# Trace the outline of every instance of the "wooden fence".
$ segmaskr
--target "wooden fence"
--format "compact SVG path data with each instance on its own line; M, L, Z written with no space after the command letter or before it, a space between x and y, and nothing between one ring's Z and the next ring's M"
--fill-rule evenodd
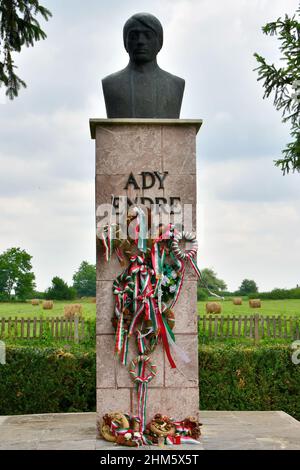
M269 338L277 338L293 340L300 338L300 320L298 317L274 316L261 316L257 314L256 315L238 316L209 315L199 316L199 333L200 337L206 337L210 339L243 338L252 338L256 344L260 339Z
M77 317L70 319L62 317L50 317L46 318L42 317L28 318L10 317L8 318L0 318L0 339L6 339L10 338L19 339L41 339L46 337L50 337L57 340L66 340L78 342L93 335L91 322Z
M199 336L209 338L207 339L247 338L253 339L256 344L261 339L268 338L293 340L300 339L300 320L298 317L274 316L261 316L257 314L256 315L234 316L212 315L201 315L198 317L199 329ZM90 320L81 319L77 317L69 319L63 317L33 318L10 318L0 318L0 339L6 339L10 338L21 339L40 339L48 337L58 340L66 340L78 342L88 338L95 337L94 326Z

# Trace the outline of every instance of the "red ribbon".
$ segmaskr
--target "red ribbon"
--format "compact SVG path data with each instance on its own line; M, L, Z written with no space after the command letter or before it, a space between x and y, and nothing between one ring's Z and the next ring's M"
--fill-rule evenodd
M176 365L171 355L166 330L162 317L161 313L157 307L157 316L159 328L163 343L165 351L169 361L171 368L176 368Z
M174 445L180 445L181 443L181 436L168 436L168 437Z

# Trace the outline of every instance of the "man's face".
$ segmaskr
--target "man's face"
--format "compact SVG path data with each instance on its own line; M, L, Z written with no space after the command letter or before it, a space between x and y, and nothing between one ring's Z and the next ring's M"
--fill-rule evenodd
M129 54L131 60L136 63L144 63L153 61L161 48L157 35L153 30L142 25L136 24L137 25L130 29L127 35L126 45L126 49Z

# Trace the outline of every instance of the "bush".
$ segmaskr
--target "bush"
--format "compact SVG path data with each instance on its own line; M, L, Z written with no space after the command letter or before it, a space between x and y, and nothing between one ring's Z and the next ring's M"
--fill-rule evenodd
M291 360L291 351L288 346L283 344L260 346L213 344L199 347L200 390L200 409L219 410L282 410L300 420L300 403L299 399L300 381L300 365L294 365ZM96 398L96 365L95 350L91 348L86 352L74 347L71 353L61 349L8 346L6 354L7 365L0 365L0 415L94 411Z
M290 289L290 298L293 299L300 299L300 287L296 287L298 288Z
M95 411L96 378L95 351L85 352L67 352L62 349L25 347L14 347L8 346L6 353L6 365L0 365L0 415L71 412Z
M299 398L300 382L300 365L294 365L291 360L291 351L288 345L249 346L241 345L219 345L215 344L211 346L200 346L199 353L200 383L200 409L215 410L282 410L300 420L300 402Z
M197 300L200 301L206 301L208 298L208 293L206 289L204 288L202 288L198 286L197 289Z
M40 300L44 299L45 295L45 293L43 292L38 291L34 291L32 295L32 298L36 299L40 299Z
M260 294L249 295L249 298L258 298L268 300L275 300L296 299L300 299L300 288L288 289L282 289L276 288L272 290L273 291L258 293Z
M53 299L54 300L73 300L76 298L77 294L76 289L67 285L67 283L62 279L57 276L52 279L52 286L45 291L44 298L47 300Z

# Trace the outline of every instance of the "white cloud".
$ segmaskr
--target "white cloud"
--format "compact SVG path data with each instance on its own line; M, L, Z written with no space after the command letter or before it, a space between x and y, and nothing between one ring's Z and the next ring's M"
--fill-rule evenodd
M254 154L252 158L248 158L242 154L239 160L235 159L231 160L201 163L201 152L198 156L200 175L200 185L204 192L210 193L215 200L222 201L228 203L233 201L246 202L258 201L259 202L270 202L276 204L282 201L289 201L300 202L299 179L299 174L293 174L288 177L283 177L281 172L274 165L273 161L268 157L258 156Z
M203 165L198 178L198 200L202 203L198 212L198 224L200 236L200 254L199 261L202 266L213 266L225 280L231 290L237 289L244 278L253 278L264 291L276 287L293 287L299 283L300 241L298 235L300 227L300 215L299 208L300 196L298 175L293 175L288 178L283 178L267 159L260 159L223 162Z
M290 286L298 282L297 273L299 246L299 174L283 178L273 163L290 137L271 101L262 101L262 85L256 81L254 51L260 52L275 62L278 58L278 42L261 34L261 25L287 12L291 13L297 8L298 0L252 0L229 0L225 2L205 0L135 0L121 1L43 0L53 13L53 18L43 25L49 38L17 56L18 73L29 85L15 101L0 105L0 251L12 246L21 246L33 254L38 286L43 289L50 284L51 276L60 275L70 282L74 271L84 258L94 263L95 249L94 218L94 143L90 140L88 122L89 117L105 117L105 111L101 88L101 78L125 66L128 59L122 45L122 27L128 17L138 11L148 11L160 17L165 33L165 44L158 61L161 67L186 79L186 87L182 117L205 119L198 138L199 198L199 234L201 245L201 265L212 265L233 289L246 277L253 277L263 289L279 286Z
M276 205L272 203L261 203L253 202L247 203L233 202L229 205L221 200L216 203L207 201L204 216L204 236L201 243L199 260L201 266L212 266L216 268L220 276L227 282L230 289L234 290L238 288L244 278L254 279L262 290L267 290L276 287L294 287L299 281L300 244L298 236L300 223L300 217L297 203L280 203Z

